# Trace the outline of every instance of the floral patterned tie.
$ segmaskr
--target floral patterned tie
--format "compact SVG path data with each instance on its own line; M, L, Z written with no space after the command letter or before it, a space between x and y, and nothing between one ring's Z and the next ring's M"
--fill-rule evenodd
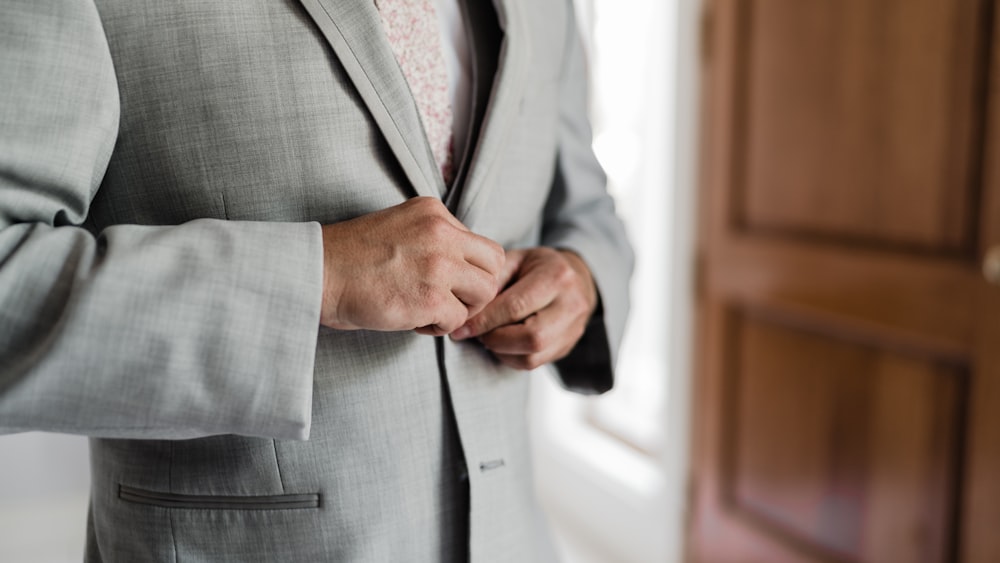
M452 137L453 114L449 99L448 78L438 27L438 20L431 0L375 0L390 45L415 100L421 120L435 160L441 171L446 185L450 184L454 175Z

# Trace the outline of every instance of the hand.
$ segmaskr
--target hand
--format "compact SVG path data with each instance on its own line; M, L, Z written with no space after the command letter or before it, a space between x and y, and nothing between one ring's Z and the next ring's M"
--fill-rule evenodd
M589 269L580 257L572 252L543 247L508 252L501 278L502 286L514 281L479 313L451 335L454 340L476 337L504 364L514 368L528 370L559 359L567 355L583 334L589 319L597 306L597 291Z
M338 329L405 330L414 329L423 334L442 335L452 332L491 301L501 286L499 278L505 259L502 247L492 241L471 232L454 217L438 199L418 197L396 206L351 220L323 226L324 262L324 286L321 324Z

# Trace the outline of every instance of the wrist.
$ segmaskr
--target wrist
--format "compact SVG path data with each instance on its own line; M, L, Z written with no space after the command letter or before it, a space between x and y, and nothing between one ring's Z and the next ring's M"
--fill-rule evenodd
M595 281L589 267L580 255L573 250L563 249L556 250L565 258L576 273L584 286L584 292L589 308L589 313L593 313L596 309L598 301L598 295Z
M343 291L343 281L336 266L336 255L335 250L331 242L335 225L325 225L322 227L323 233L323 287L320 320L321 324L333 328L348 328L341 318L339 312L339 305Z

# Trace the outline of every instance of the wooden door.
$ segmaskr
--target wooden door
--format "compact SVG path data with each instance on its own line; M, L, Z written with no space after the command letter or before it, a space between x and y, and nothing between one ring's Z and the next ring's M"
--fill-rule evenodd
M1000 562L1000 286L985 281L980 264L1000 241L1000 60L992 0L706 0L708 13L703 117L702 216L699 247L698 336L692 513L688 546L689 560L704 562Z

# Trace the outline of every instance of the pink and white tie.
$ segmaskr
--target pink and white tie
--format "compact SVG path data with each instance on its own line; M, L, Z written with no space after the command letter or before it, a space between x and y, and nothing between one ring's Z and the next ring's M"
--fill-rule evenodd
M438 27L438 20L431 0L375 0L385 31L394 54L414 97L423 126L435 160L441 171L446 185L450 184L453 178L453 164L452 135L453 117L448 88L448 77Z

